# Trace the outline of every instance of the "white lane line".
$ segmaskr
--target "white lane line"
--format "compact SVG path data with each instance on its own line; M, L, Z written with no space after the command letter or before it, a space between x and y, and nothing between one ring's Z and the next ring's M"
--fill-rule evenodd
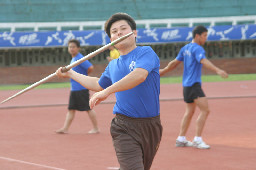
M117 167L109 167L106 169L115 170L119 170L121 168Z
M45 165L38 164L30 162L22 161L23 160L18 160L10 158L4 157L0 157L0 159L9 161L16 162L24 164L32 165L35 166L42 167L50 169L59 170L65 170L65 169L53 167Z

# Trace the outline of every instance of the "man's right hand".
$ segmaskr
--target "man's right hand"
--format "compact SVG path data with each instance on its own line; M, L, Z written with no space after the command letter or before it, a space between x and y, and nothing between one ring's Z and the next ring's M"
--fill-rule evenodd
M217 72L218 76L219 75L223 78L228 78L228 74L223 70L219 69Z
M69 78L70 77L69 72L71 71L65 72L63 74L62 69L64 67L61 67L56 70L56 75L61 78Z

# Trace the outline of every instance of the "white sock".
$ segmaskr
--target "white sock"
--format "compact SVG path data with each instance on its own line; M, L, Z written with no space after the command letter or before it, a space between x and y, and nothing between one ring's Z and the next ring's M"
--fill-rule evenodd
M202 142L202 137L200 136L195 136L194 139L195 142Z
M185 136L178 136L177 140L181 142L186 141L187 141Z

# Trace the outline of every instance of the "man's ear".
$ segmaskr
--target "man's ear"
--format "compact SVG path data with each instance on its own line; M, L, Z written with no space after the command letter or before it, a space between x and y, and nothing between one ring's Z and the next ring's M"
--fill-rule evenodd
M201 35L200 34L196 34L195 37L197 40Z
M132 32L133 32L135 37L137 37L137 30L133 30Z

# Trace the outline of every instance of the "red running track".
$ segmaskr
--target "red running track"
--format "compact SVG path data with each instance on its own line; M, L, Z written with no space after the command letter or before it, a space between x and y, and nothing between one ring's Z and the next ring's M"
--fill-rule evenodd
M95 108L98 118L101 134L92 135L86 133L92 128L87 116L78 112L68 135L58 135L53 132L62 126L65 118L69 89L41 90L37 89L26 93L0 106L0 169L7 170L41 170L45 169L68 170L101 170L114 169L118 167L118 163L116 158L109 131L110 123L113 116L112 112L114 97L109 98L106 104L101 104ZM211 112L204 131L204 138L207 143L211 145L211 149L207 150L201 150L193 148L176 148L174 145L179 130L180 122L185 110L185 105L182 99L182 89L180 84L165 85L161 85L160 105L161 113L161 118L164 129L163 137L157 154L152 166L151 170L214 170L218 169L229 170L251 170L255 169L256 165L255 159L256 155L256 126L255 122L256 118L256 81L244 81L240 82L204 83L203 88L206 94L209 98L209 103ZM195 131L195 120L197 115L195 115L187 135L187 139L192 139ZM18 91L0 91L0 99L1 101L16 93Z

